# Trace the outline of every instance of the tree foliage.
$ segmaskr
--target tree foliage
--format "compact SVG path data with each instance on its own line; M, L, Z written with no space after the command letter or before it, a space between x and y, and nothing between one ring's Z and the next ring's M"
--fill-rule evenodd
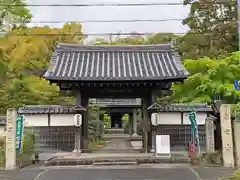
M125 37L118 37L113 41L106 41L106 40L101 38L97 38L94 42L92 42L93 44L102 45L132 45L149 44L162 44L169 43L172 41L178 41L176 40L180 37L171 33L168 34L164 33L157 33L149 36L147 36L132 35Z
M24 0L0 0L0 4L3 6L0 6L0 31L8 31L12 29L21 24L25 24L25 23L30 21L32 17L32 16L29 9L25 6L26 4ZM10 5L12 6L9 6Z
M212 57L225 56L230 54L228 53L234 52L238 50L237 26L236 16L237 18L236 4L236 0L228 0L223 2L215 0L201 0L195 1L185 0L185 4L188 5L190 4L190 10L189 14L187 18L183 20L183 24L188 26L190 30L188 33L178 40L178 49L184 58L198 59L204 57Z
M5 109L9 107L16 107L31 104L62 104L73 103L72 98L60 96L59 88L55 85L50 84L49 82L42 78L43 74L47 69L52 52L54 49L57 42L74 43L79 43L84 38L81 34L82 30L81 24L77 23L73 23L69 24L65 24L62 28L51 28L47 26L43 27L35 27L29 28L25 26L20 26L9 32L5 36L0 39L0 70L1 74L0 79L0 103L1 113L4 113Z
M173 93L172 100L179 102L200 102L209 103L216 99L220 99L228 103L233 104L237 103L240 96L240 91L234 90L234 80L239 79L240 75L240 52L234 52L230 56L223 58L209 59L211 58L203 58L196 60L186 59L184 62L185 68L192 74L182 83L177 83L173 84L172 89Z

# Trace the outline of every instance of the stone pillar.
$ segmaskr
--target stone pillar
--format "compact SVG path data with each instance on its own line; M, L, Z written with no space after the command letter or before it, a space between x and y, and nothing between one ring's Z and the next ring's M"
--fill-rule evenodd
M214 152L215 150L214 132L214 124L213 119L212 119L208 117L207 119L206 117L205 124L206 142L206 152L209 153Z
M16 120L17 114L16 110L11 108L7 110L6 125L5 143L6 144L5 155L6 159L5 166L5 170L14 170L16 167Z
M240 114L239 110L236 110L235 113L235 119L233 123L233 132L234 137L233 140L234 138L235 152L235 156L236 164L239 168L240 166Z
M136 136L137 136L137 109L135 109L137 108L133 109L133 119L132 117L133 125L133 134L131 135Z
M222 145L222 150L224 166L227 167L234 167L233 147L233 138L232 133L231 116L231 109L230 104L222 104L220 108L220 117L221 127Z

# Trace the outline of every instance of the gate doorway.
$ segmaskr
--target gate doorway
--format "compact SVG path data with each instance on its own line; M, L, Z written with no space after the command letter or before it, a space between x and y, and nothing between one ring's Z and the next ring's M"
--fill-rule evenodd
M90 106L98 107L100 113L93 117L95 119L99 119L101 124L103 122L102 129L98 131L101 132L98 138L94 138L90 137L91 145L87 148L92 152L105 152L109 153L114 152L114 153L119 152L132 152L139 153L142 149L142 130L140 126L140 122L142 121L142 117L139 112L141 107L141 101L136 99L99 99L93 103L90 99ZM110 103L106 106L106 101ZM94 147L94 143L96 144Z
M110 115L111 117L111 128L121 129L123 127L122 123L123 125L122 120L122 116L124 116L120 113L114 113Z
M80 113L83 115L81 131L81 150L86 153L89 148L89 121L88 114L89 108L88 103L90 98L108 98L113 100L113 98L124 99L139 98L144 101L141 103L142 117L141 127L143 143L142 144L142 149L145 153L150 152L152 148L151 117L147 108L158 100L156 96L163 97L165 92L169 90L172 83L182 81L187 77L188 72L186 72L178 54L172 48L171 44L148 45L106 46L93 46L73 44L65 44L59 43L53 52L51 61L48 69L44 76L47 80L58 85L62 91L71 91L75 94L76 104L72 109L74 113ZM119 118L115 117L113 121L114 126L120 128ZM136 135L136 127L135 125L133 134ZM75 136L79 136L78 131ZM76 148L79 149L77 146L76 142Z

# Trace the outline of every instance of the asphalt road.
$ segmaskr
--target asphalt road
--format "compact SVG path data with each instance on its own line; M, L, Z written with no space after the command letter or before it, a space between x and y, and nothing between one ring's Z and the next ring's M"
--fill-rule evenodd
M39 167L29 168L18 171L10 171L6 172L2 171L0 174L0 180L216 180L220 177L229 176L233 171L233 169L215 168L208 168L198 167L194 168L183 165L167 165L162 164L158 165L154 165L132 166L114 166L92 167L87 166L85 167L75 167L77 166L69 167L48 167L50 168L43 167Z

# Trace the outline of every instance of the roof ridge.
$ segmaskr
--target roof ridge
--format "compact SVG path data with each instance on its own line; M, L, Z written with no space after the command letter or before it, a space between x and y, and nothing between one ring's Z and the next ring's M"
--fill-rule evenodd
M76 44L72 44L58 43L55 49L55 52L72 51L112 51L170 51L173 49L171 45L172 44L152 44L142 45L144 44L138 45L88 45Z
M58 43L56 47L60 47L61 45L64 46L82 47L145 47L160 46L170 46L168 47L172 46L171 43L167 43L151 44L143 44L131 45L125 44L127 45L90 45L76 44L62 43Z

